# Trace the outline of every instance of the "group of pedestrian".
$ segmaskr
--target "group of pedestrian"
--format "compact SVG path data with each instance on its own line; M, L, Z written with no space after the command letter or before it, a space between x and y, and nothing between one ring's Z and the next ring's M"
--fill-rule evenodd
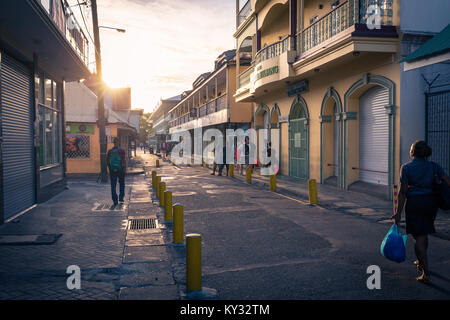
M236 162L237 168L241 175L244 175L243 170L249 168L253 168L256 163L250 163L251 155L255 155L255 145L249 141L249 137L247 136L242 144L238 147L234 156L234 162ZM226 166L227 176L229 175L229 163L227 163L227 149L226 144L222 149L222 159L219 152L214 152L214 158L213 171L210 175L215 175L216 169L218 166L218 176L222 176L222 172L224 167Z

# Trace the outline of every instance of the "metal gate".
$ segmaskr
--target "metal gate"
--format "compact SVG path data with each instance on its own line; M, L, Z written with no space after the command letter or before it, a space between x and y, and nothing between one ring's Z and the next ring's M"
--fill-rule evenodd
M425 93L426 97L426 140L428 144L432 149L432 155L429 159L440 164L445 171L447 175L450 174L450 90L442 91L430 93Z
M368 90L360 98L359 143L360 180L364 182L383 185L388 185L389 140L389 120L384 107L389 104L389 93L387 89L382 87L377 86Z
M3 139L1 157L2 155L2 173L3 203L3 219L5 220L30 207L35 203L35 169L33 152L32 89L32 80L31 71L23 64L9 56L0 52L0 97L1 107L0 111L1 123L1 130Z

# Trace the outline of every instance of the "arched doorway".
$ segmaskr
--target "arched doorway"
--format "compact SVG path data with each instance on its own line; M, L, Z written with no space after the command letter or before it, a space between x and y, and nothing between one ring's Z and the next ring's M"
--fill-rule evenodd
M329 88L324 98L322 103L320 120L321 132L321 172L320 179L321 183L326 183L341 187L342 185L342 163L341 159L342 149L341 143L342 133L342 107L340 98L337 92L333 88Z
M363 185L368 183L372 194L384 194L388 200L392 200L392 187L394 183L395 146L395 83L385 77L368 74L364 74L363 78L353 84L345 94L343 118L344 122L343 135L344 148L343 153L344 187L348 189L351 184L353 189L361 186L365 191L368 187Z
M276 158L276 167L275 169L277 173L280 172L281 162L281 134L280 117L281 113L279 108L277 104L274 104L271 113L271 127L270 140L271 144L270 146L274 153L270 155Z
M270 118L270 110L267 105L261 103L255 113L255 129L257 130L258 152L258 160L261 164L262 156L262 152L264 152L266 146L268 141L270 141L270 131L271 127ZM262 150L261 148L262 145Z
M305 101L299 96L292 104L289 116L289 174L290 176L302 179L308 179L309 175L309 141L308 118L309 118Z
M380 86L376 86L368 90L360 96L359 111L360 116L359 121L359 180L363 182L388 186L388 168L389 146L389 139L388 116L385 111L385 106L389 104L389 94L387 89Z

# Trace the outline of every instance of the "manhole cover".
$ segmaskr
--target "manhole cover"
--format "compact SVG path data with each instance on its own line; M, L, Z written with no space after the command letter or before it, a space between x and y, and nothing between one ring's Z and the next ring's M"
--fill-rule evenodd
M157 219L152 218L149 218L145 219L131 219L129 223L129 230L136 230L151 229L155 229L159 227Z

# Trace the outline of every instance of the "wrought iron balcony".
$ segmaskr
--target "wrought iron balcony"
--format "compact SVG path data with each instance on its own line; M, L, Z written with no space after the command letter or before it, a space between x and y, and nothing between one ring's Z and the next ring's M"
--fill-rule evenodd
M343 31L352 26L360 23L365 25L368 21L369 14L374 14L373 8L376 6L379 11L381 25L388 26L392 26L392 17L393 13L392 4L393 0L346 0L341 3L331 11L297 34L297 49L299 55L315 47Z
M238 82L237 87L240 88L238 89L243 88L250 84L250 78L251 74L253 71L253 67L250 67L245 70L245 71L238 75Z
M227 108L227 94L224 94L219 97L206 103L199 107L198 117L192 117L189 113L179 117L169 123L169 127L173 127L178 126L191 121L196 120L205 116L222 110Z
M255 56L254 64L258 64L263 61L267 60L280 55L288 50L295 49L295 45L294 37L287 35L283 39L265 47L258 51Z

